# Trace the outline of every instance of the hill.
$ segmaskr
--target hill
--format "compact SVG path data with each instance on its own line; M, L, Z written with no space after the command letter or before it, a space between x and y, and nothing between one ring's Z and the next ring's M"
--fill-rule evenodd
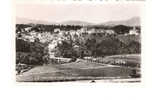
M35 24L43 24L48 25L53 24L57 24L72 25L83 25L87 26L96 25L113 26L119 25L132 26L140 26L140 19L139 17L135 17L125 20L117 21L119 20L115 21L110 21L96 24L94 23L84 21L74 20L65 21L57 23L58 22L52 22L41 20L30 19L26 18L16 17L16 24L32 24L30 23Z
M60 23L60 24L69 25L93 25L93 23L82 21L78 21L72 20L70 21L65 21Z
M40 20L28 19L26 18L16 17L16 24L43 24L47 25L54 24L58 24L55 22L51 22Z
M140 18L138 17L134 17L126 20L114 21L110 21L102 23L101 24L101 25L110 26L120 25L131 26L140 26L141 25L140 20Z

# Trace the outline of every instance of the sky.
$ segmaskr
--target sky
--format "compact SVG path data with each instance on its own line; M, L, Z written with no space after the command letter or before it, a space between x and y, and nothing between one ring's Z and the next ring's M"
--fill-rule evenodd
M108 21L121 20L129 19L136 16L141 16L141 11L142 7L140 4L136 4L128 3L130 4L125 4L121 3L123 4L16 4L16 17L32 19L37 20L47 21L52 22L58 22L74 20L84 21L94 23L99 23Z

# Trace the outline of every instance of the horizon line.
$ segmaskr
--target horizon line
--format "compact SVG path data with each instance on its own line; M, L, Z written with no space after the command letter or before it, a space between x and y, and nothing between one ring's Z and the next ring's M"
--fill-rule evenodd
M139 18L140 20L140 16L134 16L129 18L123 19L119 20L121 19L116 20L112 20L99 22L94 22L90 21L92 22L88 21L81 20L75 19L66 20L60 21L49 21L44 19L40 20L42 19L36 19L23 17L16 16L15 18L17 21L17 18L25 19L30 20L38 21L42 21L50 23L54 23L59 24L65 22L72 21L85 22L91 24L97 24L109 22L117 21L121 21L128 20L134 18Z

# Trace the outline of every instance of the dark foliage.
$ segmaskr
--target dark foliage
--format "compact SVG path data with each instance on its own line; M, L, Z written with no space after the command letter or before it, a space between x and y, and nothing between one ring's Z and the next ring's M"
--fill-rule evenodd
M48 59L49 61L48 56L49 58L48 53L48 49L46 45L39 42L38 41L37 39L35 42L30 42L19 39L16 39L16 63L22 63L26 64L35 65L46 63L48 63Z
M16 52L30 52L30 45L31 43L23 40L21 39L17 39L16 37Z
M133 28L132 27L121 25L116 25L118 26L114 26L112 29L118 34L122 34L129 33L129 30Z
M133 40L132 40L128 43L127 44L123 42L120 41L117 37L118 36L107 36L99 43L97 43L95 39L88 39L85 44L85 45L87 49L92 51L92 55L90 56L102 56L109 55L124 54L139 53L140 53L141 46L140 43Z
M56 52L57 55L60 56L68 58L72 58L74 56L74 52L72 44L72 41L62 41L62 44L58 44Z
M95 26L87 26L88 29L111 29L115 31L116 35L109 35L105 36L101 34L93 34L87 38L86 39L87 34L85 32L85 36L81 37L85 39L81 40L76 38L76 41L72 41L71 37L70 36L70 40L62 41L62 43L57 45L55 55L57 56L69 58L78 57L84 58L82 57L87 56L104 56L108 55L125 54L136 53L140 53L141 49L141 46L140 41L135 41L140 39L139 38L138 36L125 36L124 34L129 32L130 29L132 29L132 27L122 25L112 26L114 27L102 26L97 26L93 25ZM40 43L38 39L35 40L35 42L31 42L25 41L21 39L16 39L16 52L23 52L18 55L17 54L18 58L20 54L26 57L20 57L25 60L20 62L24 62L29 63L31 62L26 58L32 59L34 61L30 63L43 63L48 61L48 52L46 48L48 44L44 44ZM77 30L82 28L84 26L72 25L43 25L39 24L35 25L29 25L17 24L16 27L16 31L21 32L21 31L25 31L24 29L28 27L32 27L30 31L43 32L51 32L51 34L54 30L54 29L58 28L61 30L67 31L72 30ZM141 31L139 26L135 28ZM76 45L80 48L74 48L74 47ZM27 53L29 55L24 55L23 53ZM86 54L85 55L85 50L88 53ZM16 61L19 62L20 60Z

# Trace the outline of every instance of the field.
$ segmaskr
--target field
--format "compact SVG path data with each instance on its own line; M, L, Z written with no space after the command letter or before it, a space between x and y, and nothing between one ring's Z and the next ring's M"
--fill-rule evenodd
M107 64L116 65L128 67L134 67L132 68L140 67L141 58L139 54L131 54L127 55L115 55L102 58L96 58L99 59L100 62Z
M28 82L42 82L67 81L71 81L92 80L104 80L121 79L131 79L130 75L132 75L133 71L132 72L133 68L134 67L118 65L113 65L109 63L105 64L107 63L91 62L86 60L80 59L79 59L75 62L68 63L62 64L51 64L43 66L37 66L28 71L16 76L17 81ZM104 61L110 62L122 59L129 61L127 62L139 63L140 65L140 55L136 54L131 54L133 55L121 55L111 56L105 57Z

